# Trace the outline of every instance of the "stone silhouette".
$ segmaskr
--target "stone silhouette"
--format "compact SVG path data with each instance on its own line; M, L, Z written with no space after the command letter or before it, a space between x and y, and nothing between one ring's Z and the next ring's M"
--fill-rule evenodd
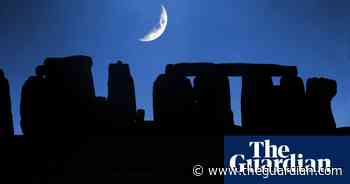
M44 65L46 72L46 78L49 84L50 106L50 114L53 122L52 130L60 134L65 133L69 135L78 131L82 133L90 126L89 121L94 118L94 113L95 91L91 69L92 65L92 60L90 57L82 56L71 56L73 57L59 58L48 58L44 61Z
M312 78L307 81L307 88L306 92L307 98L307 105L308 109L307 113L309 118L306 120L311 123L309 128L316 129L332 129L336 128L336 124L332 113L331 102L332 98L336 95L337 91L337 86L336 81L323 78Z
M133 79L130 72L128 64L123 64L120 60L115 64L110 64L109 67L108 90L108 100L111 105L111 107L114 111L114 116L119 116L114 118L121 120L119 122L129 122L135 123L136 119L135 120L136 114L136 104L135 89Z
M157 77L153 86L153 98L154 120L145 121L145 109L137 109L134 81L128 64L119 62L109 65L107 96L96 96L92 73L92 58L85 56L74 56L61 58L48 58L36 68L35 74L27 79L22 87L20 108L23 136L13 136L11 105L9 90L9 84L2 71L0 71L0 144L4 151L0 154L0 169L8 169L5 174L9 179L12 173L21 176L21 183L50 183L72 181L115 181L118 176L142 175L159 176L171 173L180 178L192 175L192 164L205 162L203 166L222 167L223 147L223 136L250 133L256 134L265 133L276 134L291 133L349 133L348 128L337 129L331 108L332 98L337 94L337 85L335 81L323 78L312 78L307 81L306 90L303 81L298 75L297 67L266 64L227 63L223 64L205 63L183 63L167 65L165 72ZM237 86L230 86L229 77L238 77L242 78L241 101L242 126L237 126L231 108L230 90ZM222 177L204 177L206 182L218 183L223 181ZM272 78L281 77L279 85L274 85ZM14 168L10 169L11 163L16 163L22 169ZM172 168L165 169L170 163Z
M190 80L184 76L173 72L172 65L168 65L165 74L161 74L156 80L154 84L153 91L153 98L154 120L157 122L159 122L161 127L174 129L188 127L193 126L189 124L185 125L183 123L189 122L193 122L194 104L193 89Z
M277 111L276 116L280 115L280 119L275 123L281 125L277 127L283 128L284 127L291 130L300 130L305 129L307 125L302 121L306 116L306 97L304 85L303 81L300 77L292 76L283 76L280 81L280 88L281 88L279 96L282 98L278 99L279 103L277 107Z
M279 127L281 118L275 118L275 112L280 108L275 108L278 104L277 96L281 96L280 92L274 92L280 88L273 86L272 80L272 76L297 76L297 67L266 64L244 64L240 63L234 64L192 63L194 64L185 63L181 63L172 66L172 72L177 75L182 76L196 76L195 81L195 95L194 93L196 111L202 111L197 119L215 122L219 120L224 122L225 129L233 128L233 115L230 109L230 92L227 76L242 78L242 91L241 102L242 124L243 128L253 130L273 130L277 128L284 129L289 126ZM210 125L213 129L218 123ZM203 127L203 125L198 127Z
M92 58L85 56L71 56L73 57L59 58L48 58L44 61L44 65L46 68L47 73L46 74L47 79L52 83L53 87L63 93L62 95L69 97L76 101L80 100L81 101L89 101L90 99L95 97L94 85L93 80L91 69L92 65Z
M47 79L45 77L45 67L42 65L36 68L36 75L28 78L24 84L22 88L21 101L20 107L21 119L21 125L22 131L24 135L32 137L33 136L45 136L45 133L49 131L49 127L47 127L49 120L50 122L49 111L49 99L48 92L49 92Z
M225 64L201 63L183 63L172 65L167 65L165 73L158 76L153 87L154 122L148 123L144 122L145 110L136 110L136 102L134 82L128 65L120 62L109 65L108 92L108 97L96 97L91 70L92 64L92 58L85 56L74 56L63 58L48 58L42 65L37 67L36 75L30 77L25 83L22 90L21 109L21 125L26 136L39 135L46 132L51 135L57 135L63 133L74 136L74 132L88 132L92 130L102 133L108 126L110 131L116 131L120 128L141 127L159 127L169 130L188 132L213 132L222 133L222 130L231 130L235 132L250 130L255 131L310 131L336 128L331 108L331 101L336 92L336 82L331 80L313 78L308 80L306 93L304 87L303 80L298 76L297 67L266 64L245 64L241 63ZM241 77L242 81L241 106L242 126L239 130L234 124L234 116L231 110L230 88L228 77ZM272 76L281 76L280 85L275 86L272 81ZM193 85L187 77L194 77ZM96 122L102 122L103 126L98 126ZM121 132L129 132L125 130Z
M195 101L199 112L197 121L201 121L201 126L205 126L204 123L208 123L207 127L211 129L215 128L220 129L226 128L229 129L233 127L233 114L231 110L230 90L229 85L229 81L227 76L220 76L220 74L216 75L213 72L210 76L210 74L197 76L194 81L195 97Z
M4 137L13 136L14 131L13 128L12 115L11 106L10 91L9 87L9 83L5 76L4 72L1 69L0 71L0 137Z
M261 75L255 76L244 76L242 82L241 110L242 114L242 119L243 127L250 129L264 129L270 128L264 124L267 122L271 122L273 115L271 104L273 91L273 85L271 76Z

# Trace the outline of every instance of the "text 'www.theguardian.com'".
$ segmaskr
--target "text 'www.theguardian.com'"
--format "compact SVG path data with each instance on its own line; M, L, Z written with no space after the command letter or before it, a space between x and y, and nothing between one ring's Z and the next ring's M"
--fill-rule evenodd
M266 167L256 168L233 168L229 167L223 168L206 168L201 165L195 165L193 168L193 175L196 176L204 176L202 175L209 176L260 176L265 179L271 176L343 176L343 168L321 168L317 169L311 168L301 168L303 167L297 168L270 168Z

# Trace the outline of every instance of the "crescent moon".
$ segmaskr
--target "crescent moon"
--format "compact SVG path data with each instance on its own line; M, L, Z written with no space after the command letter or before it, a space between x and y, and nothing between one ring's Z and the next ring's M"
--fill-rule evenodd
M161 36L165 31L167 26L168 19L167 12L164 6L162 4L161 7L161 13L159 23L147 34L142 38L139 39L139 41L144 42L149 42L155 40Z

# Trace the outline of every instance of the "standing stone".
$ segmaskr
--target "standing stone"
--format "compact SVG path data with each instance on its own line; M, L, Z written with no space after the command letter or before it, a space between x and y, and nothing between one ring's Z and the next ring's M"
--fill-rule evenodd
M83 102L95 98L95 93L93 79L91 70L92 64L92 59L87 56L71 56L73 57L59 58L47 58L44 63L44 64L47 69L47 78L51 85L52 84L54 88L67 97L71 98L75 101L80 100L78 101Z
M307 112L308 122L310 123L310 127L304 127L316 130L325 129L331 129L336 128L336 125L331 106L331 101L337 92L337 85L336 81L324 78L312 78L307 81L307 89L306 93L308 106L307 107L308 111Z
M192 86L190 80L183 76L172 73L168 70L167 74L161 74L156 80L154 84L153 91L153 98L154 120L160 123L162 127L181 128L185 129L193 127L192 123L193 111L194 104L193 91Z
M82 133L91 128L93 128L94 124L92 124L91 119L95 118L95 92L92 73L91 71L92 63L92 59L87 56L71 56L73 57L57 58L48 58L43 62L47 72L46 78L48 82L49 89L50 103L49 109L52 120L51 123L55 133L63 137L69 137L67 136L62 136L64 131L67 135L74 135L78 132Z
M24 84L22 88L21 97L20 111L21 117L21 127L23 132L25 136L29 137L38 136L45 134L46 132L50 132L49 127L50 122L50 117L48 113L49 106L48 89L48 83L44 76L44 66L39 66L36 70L36 75L28 78Z
M213 75L201 75L196 77L194 81L195 99L198 105L199 114L199 118L202 124L204 123L208 123L206 126L214 128L214 127L219 128L233 128L233 114L231 110L230 91L229 82L228 77L215 74Z
M114 111L118 113L119 116L126 116L124 117L117 117L119 118L128 120L132 121L135 120L136 112L136 102L134 82L130 72L128 64L123 64L120 60L118 63L109 65L108 91L108 100L111 104Z
M241 104L242 122L242 127L255 130L272 129L265 123L271 121L272 111L271 102L273 86L272 80L271 76L265 75L248 75L242 77L242 89Z
M283 129L290 130L302 130L305 125L305 114L306 102L305 104L306 97L304 85L303 81L300 77L292 76L283 76L280 81L281 93L282 98L280 101L281 105L279 108L280 110L279 114L281 118L279 123L283 124Z
M13 136L14 132L13 127L13 123L11 107L10 91L9 87L9 83L5 76L3 71L1 69L0 71L0 137L2 137Z

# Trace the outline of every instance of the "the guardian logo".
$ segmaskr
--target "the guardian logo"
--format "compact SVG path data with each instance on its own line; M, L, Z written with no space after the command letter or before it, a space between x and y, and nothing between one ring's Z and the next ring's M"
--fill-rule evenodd
M227 165L222 168L212 167L206 168L199 164L195 165L193 168L193 176L200 176L208 174L210 176L262 176L265 180L271 176L342 176L344 172L342 167L333 167L332 162L330 158L321 157L321 155L315 154L318 158L306 157L301 153L296 153L291 151L288 145L277 145L271 144L271 141L267 139L263 141L251 141L247 146L252 149L252 154L235 154L231 156Z
M315 171L331 168L332 166L331 160L328 158L321 158L317 159L309 158L304 158L304 155L301 153L292 153L288 145L273 145L270 140L266 140L262 141L257 141L249 142L249 146L252 150L253 154L248 156L244 154L236 154L231 157L229 164L232 169L236 169L241 171L249 169L255 169L268 168L277 169L282 168L303 169L311 169Z

